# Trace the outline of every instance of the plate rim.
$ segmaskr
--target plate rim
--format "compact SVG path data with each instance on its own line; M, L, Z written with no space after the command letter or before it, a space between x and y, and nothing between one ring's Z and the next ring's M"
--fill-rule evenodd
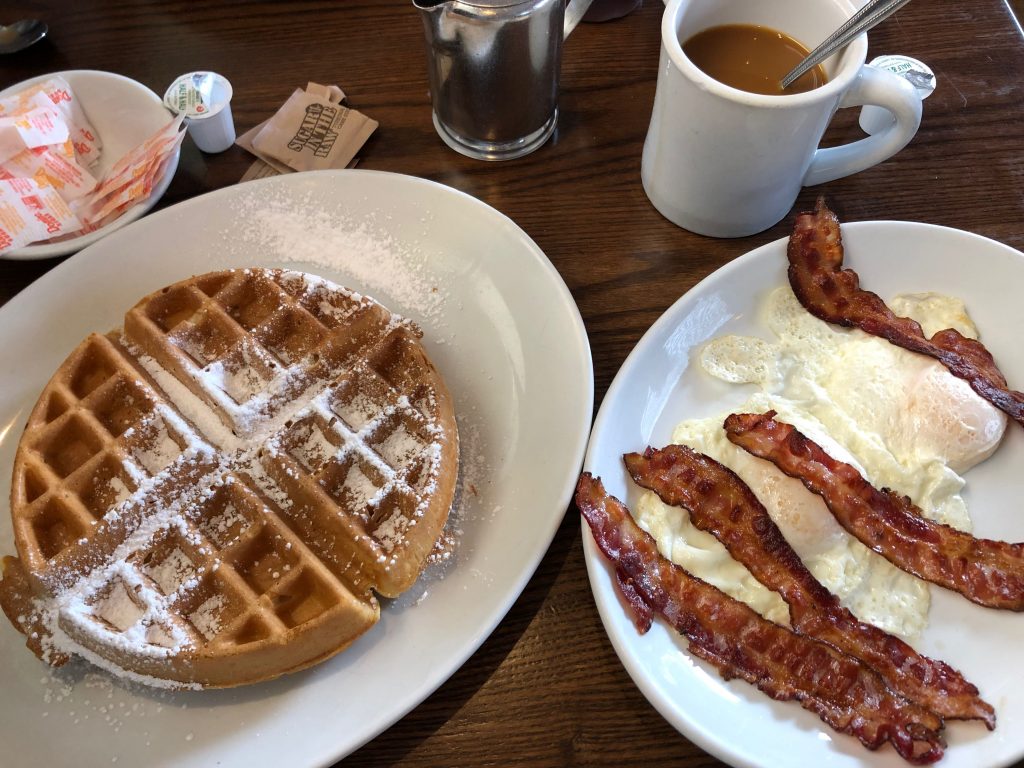
M768 768L773 764L747 759L724 740L703 728L682 708L655 684L633 660L636 654L614 623L614 611L627 612L627 607L613 582L610 589L599 584L598 579L614 581L612 568L601 552L588 525L583 522L581 532L589 585L606 634L626 672L648 702L679 734L710 755L737 768ZM638 359L667 326L676 326L682 318L685 306L714 282L730 277L754 260L766 258L776 249L784 253L789 234L745 252L708 274L680 295L651 325L629 353L616 373L603 398L594 421L584 463L584 471L591 471L597 458L600 436L612 420L615 406ZM950 226L903 220L866 220L841 223L844 233L873 229L884 230L928 231L936 235L961 238L1024 261L1024 252L990 237ZM992 764L990 768L1009 765L1024 756L1024 746L1020 753L1003 761ZM721 686L727 683L716 674L715 682ZM832 732L823 724L821 728L831 736ZM761 696L767 702L768 696Z

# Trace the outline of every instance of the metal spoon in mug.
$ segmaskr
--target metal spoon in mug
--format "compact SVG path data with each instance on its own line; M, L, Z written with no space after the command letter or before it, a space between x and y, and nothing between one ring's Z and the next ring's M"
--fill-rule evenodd
M48 27L44 22L34 19L25 19L6 26L0 24L0 54L7 54L14 53L30 46L45 37L48 31Z
M861 34L869 30L907 4L910 0L871 0L866 5L809 54L806 58L785 76L780 84L784 90L803 74L829 57L837 50L843 47Z

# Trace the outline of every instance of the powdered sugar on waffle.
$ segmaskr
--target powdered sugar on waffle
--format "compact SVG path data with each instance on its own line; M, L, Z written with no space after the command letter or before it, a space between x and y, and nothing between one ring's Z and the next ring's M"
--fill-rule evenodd
M390 306L396 306L436 323L440 318L441 309L448 298L447 292L427 266L429 253L400 243L372 220L352 221L341 212L324 210L320 201L309 195L270 197L264 195L243 198L239 212L248 222L241 246L249 253L254 248L286 262L298 262L345 275L385 301Z
M289 496L260 467L256 454L261 449L277 455L283 451L279 436L286 422L302 420L306 415L317 414L330 424L338 443L333 443L317 428L310 428L302 450L295 452L307 469L312 469L314 455L320 464L330 458L343 458L346 453L353 452L385 478L385 482L377 488L359 471L362 481L354 477L353 485L372 507L401 481L392 467L402 464L415 454L422 455L435 464L440 458L440 447L436 442L425 446L401 427L393 433L374 451L366 441L374 426L400 412L410 413L417 409L403 395L393 404L382 409L360 393L343 411L343 420L335 419L326 382L317 382L271 418L261 421L256 418L267 398L289 375L289 370L282 370L277 381L270 383L258 402L240 406L232 401L230 411L242 428L231 429L222 423L216 413L187 387L150 357L133 349L139 362L172 399L183 414L221 451L235 455L234 464L242 469L259 484L262 491L280 506L290 505ZM404 532L401 522L404 518L397 514L382 522L377 537L385 551L391 551L399 543ZM421 498L432 492L434 487L428 485L416 489ZM204 391L217 387L215 378L204 380Z
M247 254L254 250L285 263L307 264L345 276L344 283L356 282L390 306L399 307L427 323L434 344L453 343L456 337L446 328L444 307L452 299L444 281L438 278L436 265L429 264L430 252L413 244L400 242L388 232L388 214L369 215L365 220L353 220L339 210L324 210L322 201L311 196L289 192L275 196L263 187L258 194L241 198L237 214L247 222L241 242L233 235L224 243L227 251L242 250ZM461 545L463 521L477 498L472 488L482 487L490 475L480 434L464 403L456 402L460 436L460 475L456 496L441 540L430 559L434 576L443 577L443 570L452 562L456 549ZM336 412L354 429L360 430L374 413L373 403L355 399ZM358 498L377 498L379 489L357 468L351 470L343 485Z
M221 626L221 613L224 606L224 599L222 595L214 595L202 603L193 613L189 614L188 619L208 640L213 639L220 630Z
M143 568L145 573L156 582L161 591L165 594L171 594L175 592L191 577L195 577L195 570L191 562L180 548L175 548L168 557L156 565Z
M241 359L232 365L219 360L211 363L202 369L202 376L211 386L206 388L221 390L236 402L247 402L265 390L268 382L261 377L258 368L252 364L255 357L266 357L247 340L243 341Z
M137 431L141 430L149 433L148 439L143 438L142 442L134 446L132 450L132 458L144 467L150 475L155 475L167 467L174 458L181 453L181 448L172 437L159 411L144 418L140 425L127 429L123 436L126 440L134 437Z
M452 298L443 280L438 277L436 264L430 264L430 250L398 240L388 232L390 216L383 211L355 221L341 210L324 210L323 201L309 194L296 194L291 191L274 194L263 187L249 196L242 196L237 206L238 216L247 222L240 242L233 227L224 245L226 252L261 253L285 263L306 264L344 276L345 284L356 282L382 301L428 322L434 344L454 343L455 339L445 326L445 307ZM457 403L461 448L459 489L444 534L444 546L431 559L435 564L448 562L462 535L461 521L474 494L466 488L482 485L490 473L479 431L468 417L463 403ZM373 403L357 398L336 412L354 429L360 430L375 411ZM359 471L346 478L346 487L364 496L376 487Z
M217 488L232 481L232 472L242 472L253 480L269 500L286 509L293 501L262 468L260 455L282 453L281 437L292 423L319 416L331 434L331 440L318 428L311 429L300 452L307 467L352 453L384 480L370 496L370 478L354 476L354 486L373 505L393 489L406 486L394 467L422 455L432 467L440 461L440 444L424 442L401 426L374 450L366 443L376 426L389 419L422 419L420 411L403 396L384 408L353 398L356 405L347 410L353 421L362 422L354 431L332 411L330 381L314 376L274 413L265 411L266 400L301 375L300 366L277 367L274 380L262 383L253 397L224 409L237 420L233 429L225 425L212 408L158 363L122 337L121 342L182 413L161 405L132 429L148 435L134 457L149 470L160 469L152 477L128 461L126 468L138 487L133 493L119 480L119 503L105 514L104 521L140 519L137 526L103 563L80 577L57 574L53 598L37 601L34 619L46 630L45 654L78 655L120 675L149 684L178 685L127 672L91 651L89 646L108 647L123 655L166 659L194 646L200 635L209 641L220 632L225 601L220 594L211 596L183 617L170 607L176 597L198 586L204 567L197 567L178 546L155 564L133 562L133 555L152 551L157 539L169 530L198 548L204 542L196 531L193 510L207 506ZM378 522L374 535L384 552L392 552L428 501L419 495L421 507L412 512L412 522L398 506L389 518ZM160 482L189 466L201 467L197 482L167 504L149 494L159 493ZM214 519L200 522L199 530L220 547L242 515L229 505ZM194 367L190 372L209 395L223 390L222 372ZM300 273L287 273L283 279L298 281L310 292L322 288L326 282ZM432 491L433 475L425 472L417 492ZM405 321L393 315L390 328ZM428 423L424 428L429 436L437 427ZM125 439L137 437L130 429Z
M297 401L293 401L290 407L281 408L268 419L266 416L273 398L293 384L302 385L309 369L300 360L291 365L273 367L275 374L268 380L259 379L253 370L252 360L258 356L267 363L265 351L254 346L248 338L243 343L243 355L236 368L230 370L221 360L203 366L191 365L185 371L199 386L231 419L233 426L230 439L224 434L224 430L206 423L212 419L207 415L200 426L205 435L207 426L216 431L215 443L220 447L227 448L255 438L258 431L269 433L280 431L282 424L295 415ZM281 280L295 279L315 298L317 292L328 290L346 295L356 303L367 303L373 301L354 292L335 286L316 276L287 270ZM172 375L158 366L146 364L150 372L162 385L167 384L175 389L175 397L188 389L174 380ZM319 379L310 386L303 386L303 397L308 400L324 389L328 382ZM407 325L409 321L392 313L388 328ZM201 355L189 353L192 357L201 359ZM218 418L207 408L213 419Z
M358 465L354 465L349 471L343 484L343 488L351 494L353 499L354 504L362 506L369 506L371 501L376 497L380 490L362 471Z
M77 655L109 671L132 680L159 687L183 687L182 684L130 672L95 653L76 638L91 637L126 654L137 654L158 658L177 653L191 645L188 630L177 623L168 605L179 589L189 586L193 578L182 578L175 589L166 594L152 587L130 560L131 556L147 548L157 535L174 527L186 536L185 512L193 498L211 493L217 476L208 476L189 493L165 507L154 505L152 514L143 517L139 526L102 564L70 584L60 585L52 598L35 600L34 617L21 617L21 623L27 627L34 618L47 632L43 639L44 661L53 655ZM157 490L161 477L157 476L142 484L136 493L108 512L107 519L115 519L127 513L129 504L146 504L147 495ZM174 464L186 465L213 458L210 449L199 440L181 455ZM170 574L161 574L162 585L171 580Z

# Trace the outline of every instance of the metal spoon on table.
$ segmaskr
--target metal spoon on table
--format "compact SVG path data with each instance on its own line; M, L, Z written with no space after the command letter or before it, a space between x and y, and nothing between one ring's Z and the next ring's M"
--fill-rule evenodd
M803 74L826 59L837 50L843 47L861 34L869 30L907 4L911 0L871 0L855 14L786 75L780 83L784 90Z
M34 19L25 19L6 26L0 24L0 54L7 54L14 53L30 46L45 37L48 31L47 23Z

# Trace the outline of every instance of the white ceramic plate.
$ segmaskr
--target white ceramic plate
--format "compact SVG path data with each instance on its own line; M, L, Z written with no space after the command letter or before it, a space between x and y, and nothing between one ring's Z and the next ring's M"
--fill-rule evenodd
M158 95L141 83L118 74L93 70L72 70L35 77L0 91L0 97L11 95L31 85L58 76L67 80L103 143L100 158L95 168L89 171L100 180L120 158L168 123L171 116ZM18 260L34 260L66 255L82 249L147 213L162 197L176 172L181 148L175 152L163 174L156 182L149 198L127 210L123 215L99 229L79 237L55 243L30 245L6 252L0 258Z
M152 290L195 273L240 265L287 266L311 271L368 294L422 325L426 348L452 391L459 422L463 462L455 513L457 548L452 562L428 572L401 599L385 602L380 623L340 655L311 669L264 684L226 691L170 692L131 688L85 666L52 678L8 622L0 617L0 735L4 766L80 765L215 766L310 766L331 764L385 729L431 693L484 641L518 596L546 550L566 509L583 456L592 410L592 364L585 329L567 288L539 248L509 219L475 199L444 186L406 176L357 170L295 174L224 189L163 210L111 235L47 273L0 310L0 467L10 467L23 422L48 376L89 330L115 327L125 309ZM0 515L0 553L14 552L9 514ZM8 496L9 471L3 471L0 499Z
M772 337L758 324L755 310L771 290L785 282L785 239L748 253L715 272L676 302L648 331L618 372L596 419L584 467L602 478L608 491L631 504L641 495L621 466L622 453L667 444L674 426L683 419L716 415L748 398L749 389L721 383L704 374L694 356L707 339L733 333ZM698 746L736 766L853 767L906 765L889 746L872 754L853 738L837 734L796 703L777 703L741 681L724 682L713 668L686 653L686 642L658 621L647 635L639 637L613 585L609 569L585 525L584 544L593 592L612 644L638 687L665 718ZM1024 283L1024 256L1013 249L970 233L921 224L897 222L864 222L843 226L848 266L859 272L864 286L886 298L900 292L934 291L963 298L987 345L1011 383L1024 387L1024 353L1019 342L1024 313L1018 290ZM1024 630L1024 615L983 609L934 586L930 623L917 647L927 655L946 660L965 673L997 711L998 727L992 734L974 722L947 725L948 750L940 765L950 768L977 768L1006 765L1024 756L1024 657L1019 650ZM1005 441L994 456L968 473L966 495L978 536L1024 541L1024 516L1020 512L1020 468L1024 455L1024 430L1010 422Z

